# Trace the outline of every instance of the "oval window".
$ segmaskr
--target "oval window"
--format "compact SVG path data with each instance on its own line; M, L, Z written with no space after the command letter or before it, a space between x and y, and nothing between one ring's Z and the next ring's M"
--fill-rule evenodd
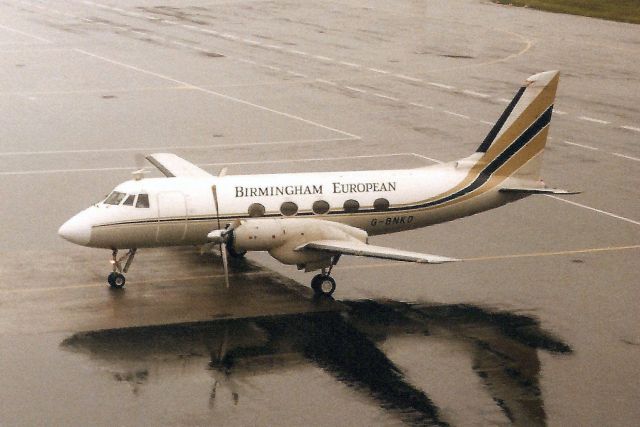
M374 201L374 202L373 206L375 211L384 211L389 209L390 205L389 201L387 199L383 198L379 198Z
M250 205L248 209L248 213L250 217L260 217L264 216L265 212L265 208L262 204L258 203L254 203Z
M291 216L296 214L298 210L298 206L295 203L291 202L284 202L281 206L280 210L283 215L287 216Z
M358 201L352 199L348 199L350 200L345 201L343 207L344 207L344 211L348 213L353 213L358 211L360 206Z
M324 214L328 212L330 208L330 207L329 203L323 200L317 200L319 201L314 202L312 206L312 209L315 214Z

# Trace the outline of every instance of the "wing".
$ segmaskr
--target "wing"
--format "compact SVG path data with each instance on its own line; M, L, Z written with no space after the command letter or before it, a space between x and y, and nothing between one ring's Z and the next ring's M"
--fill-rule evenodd
M435 255L401 250L379 246L371 245L355 240L321 240L309 242L296 248L297 251L316 251L334 254L340 254L360 256L379 258L410 262L435 264L449 262L460 261L458 259Z
M168 177L182 177L205 178L210 178L212 175L190 162L174 154L168 153L153 153L145 158L158 169L163 174Z

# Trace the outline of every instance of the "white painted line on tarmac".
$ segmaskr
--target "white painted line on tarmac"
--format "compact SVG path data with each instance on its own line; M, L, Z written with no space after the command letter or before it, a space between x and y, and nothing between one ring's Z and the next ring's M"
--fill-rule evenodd
M372 93L372 95L377 97L393 101L397 102L398 100L399 102L399 98L394 97L378 93Z
M561 115L566 115L567 113L561 110L555 109L553 111L554 114Z
M290 52L299 55L303 56L307 56L310 55L306 52L298 50L294 50L292 49L288 51Z
M375 72L381 74L389 74L390 72L385 70L374 68L368 67L367 69L370 71Z
M7 31L26 36L40 41L46 43L52 43L52 41L48 39L29 33L10 27L3 25L0 24L0 28L1 28Z
M443 164L444 162L437 159L436 159L419 154L415 153L411 153L413 156L421 158L438 164Z
M636 161L640 161L640 158L638 158L626 155L619 153L614 152L610 154L612 154L615 156L631 160Z
M270 49L279 50L283 50L284 48L284 47L277 45L270 44L266 44L263 46Z
M314 55L313 57L320 60L330 62L334 61L334 59L326 56L318 55Z
M639 132L640 132L640 128L632 126L625 125L621 125L620 128L632 131Z
M268 164L306 163L308 162L331 161L342 160L365 159L395 157L415 157L413 153L386 153L381 154L361 155L346 156L324 157L293 159L264 160L260 161L221 162L200 164L197 165L206 167L213 166L253 165Z
M333 86L337 86L337 83L323 79L318 78L314 81L321 83Z
M224 162L206 163L197 163L197 166L203 167L218 166L251 165L272 164L303 163L325 161L364 159L394 157L402 156L411 157L417 157L426 158L423 156L417 155L413 153L389 153L385 154L358 155L350 156L324 157L293 159L261 160L255 161ZM40 175L66 173L101 172L110 171L133 171L139 169L136 167L106 167L102 168L88 168L38 170L26 171L0 172L0 176L33 175Z
M73 51L116 65L136 71L145 74L186 86L193 89L215 96L266 111L285 117L296 120L321 128L354 138L362 138L357 135L328 126L288 113L277 110L241 99L176 79L172 77L118 61L77 48Z
M511 103L512 100L504 98L499 98L498 101L504 103L508 104Z
M627 222L631 223L635 225L640 225L640 222L618 215L602 210L598 209L565 199L555 196L546 194L545 196L562 202L566 203L602 214L611 217Z
M358 88L350 86L344 86L346 89L357 92L362 93L367 93L367 91L363 89Z
M286 71L286 72L291 75L295 76L296 77L307 78L308 76L304 74L295 71L289 70Z
M454 112L447 110L442 110L444 113L458 117L465 119L470 119L470 117L469 116Z
M263 44L262 43L254 40L248 39L242 39L242 41L248 44L254 45L258 46Z
M30 151L0 152L0 157L15 156L54 155L100 153L135 152L155 152L165 150L187 150L210 149L214 150L224 148L247 147L251 146L288 145L328 142L355 141L360 138L317 138L315 139L285 140L241 143L216 144L202 145L178 146L134 147L112 148L88 149L60 150Z
M476 97L482 98L486 99L491 97L491 95L470 90L463 90L463 93Z
M429 85L440 88L449 90L453 90L456 88L453 86L435 82L427 82Z
M596 151L599 150L597 147L581 144L565 140L564 143L570 145L579 147L587 149Z
M581 116L577 118L584 121L606 125L611 123L609 121L601 120L599 119L586 116Z
M360 68L363 67L359 64L354 63L345 61L340 61L339 63L346 66L354 68Z
M486 120L480 120L480 123L485 124L491 126L495 125L494 124L494 122L484 121Z
M402 74L394 74L395 77L405 80L415 82L420 82L424 81L422 79L409 76Z

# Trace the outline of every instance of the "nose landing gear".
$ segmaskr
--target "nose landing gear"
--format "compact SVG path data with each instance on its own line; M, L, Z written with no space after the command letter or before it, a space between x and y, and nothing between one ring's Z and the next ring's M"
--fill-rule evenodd
M107 280L111 288L116 289L120 289L124 287L126 279L123 273L127 273L137 251L137 248L132 248L125 255L119 258L117 257L118 253L118 249L113 249L111 262L113 270L108 276ZM124 267L121 265L124 260Z

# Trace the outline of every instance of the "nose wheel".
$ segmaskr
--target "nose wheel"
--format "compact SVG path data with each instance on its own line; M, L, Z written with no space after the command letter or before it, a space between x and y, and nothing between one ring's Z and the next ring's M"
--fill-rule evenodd
M123 256L118 259L118 250L113 248L111 262L113 270L107 277L107 281L112 289L121 289L125 286L126 279L124 275L128 270L132 263L137 250L136 248L132 248Z
M107 280L111 288L118 289L120 289L124 287L126 280L125 276L123 274L115 272L111 272L108 276Z

